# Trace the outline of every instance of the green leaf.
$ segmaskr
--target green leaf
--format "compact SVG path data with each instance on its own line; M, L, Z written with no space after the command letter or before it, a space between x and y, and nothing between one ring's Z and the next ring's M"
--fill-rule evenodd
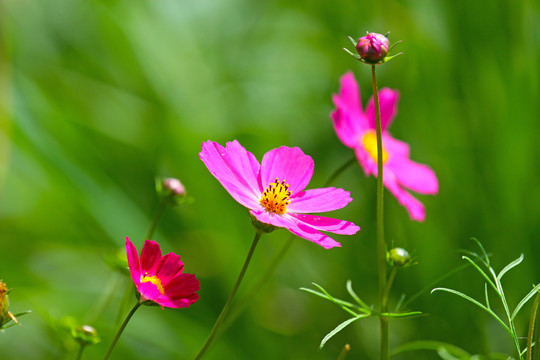
M454 356L449 353L444 347L441 347L437 349L437 353L441 359L446 360L460 360L460 358Z
M538 292L540 292L540 289L537 287L540 287L540 284L536 285L533 285L534 287L519 303L516 307L511 316L512 321L519 312L524 305Z
M398 56L403 54L403 52L399 52L401 53L398 53L392 56L387 56L383 59L382 63L384 63L388 62L393 59L397 57Z
M473 238L470 239L475 242L479 247L482 253L484 258L482 260L482 257L479 257L486 266L487 267L489 267L490 266L489 257L483 246L479 240L473 237Z
M348 38L351 42L356 49L357 44L357 40L356 42L351 36L348 36Z
M355 317L360 315L348 308L350 307L354 307L362 310L364 310L353 304L351 304L339 299L336 299L329 294L326 290L319 285L315 283L311 283L320 289L326 296L327 299L333 302L339 306L344 310Z
M518 265L522 262L524 258L524 254L522 253L520 257L517 259L513 261L504 268L501 271L497 277L498 280L500 281L504 274L513 268Z
M377 315L382 317L391 318L407 318L418 317L423 315L423 313L419 311L410 311L412 312L400 313L378 313Z
M309 293L313 294L328 300L338 303L338 305L341 305L349 307L355 307L357 306L349 302L334 298L330 298L326 295L322 293L312 289L308 288L300 288L300 290L305 291Z
M344 50L352 56L359 60L361 60L361 57L357 54L352 53L351 51L346 48L343 48L343 50Z
M432 293L436 291L443 291L451 293L461 297L470 302L474 304L484 310L497 320L512 336L513 334L511 330L493 311L482 304L473 298L465 294L455 290L446 288L436 288L432 290Z
M361 307L365 309L369 312L371 312L372 309L364 302L360 299L360 297L356 294L352 288L352 281L350 280L348 280L346 284L347 291L348 291L351 296Z
M467 261L480 273L493 288L498 294L499 292L499 290L497 286L493 282L490 278L473 260L466 256L462 256L462 260L463 259Z
M328 340L338 333L347 326L351 323L361 318L364 318L370 316L368 315L359 315L357 316L349 319L345 321L340 324L323 338L319 347L319 349L322 349Z

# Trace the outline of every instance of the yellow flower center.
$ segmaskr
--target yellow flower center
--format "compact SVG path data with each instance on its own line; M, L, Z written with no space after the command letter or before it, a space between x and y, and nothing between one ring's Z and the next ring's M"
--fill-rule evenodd
M141 283L150 282L156 286L162 295L164 295L165 292L160 279L156 276L147 276L147 274L146 272L144 276L141 276Z
M376 163L378 159L377 143L377 139L375 131L370 130L365 133L362 139L362 143L365 149L370 155ZM384 149L384 145L382 148L382 159L383 165L388 159L388 153Z
M269 184L265 191L263 193L260 200L260 204L268 211L278 214L285 214L287 206L290 202L291 191L289 191L289 186L284 179L281 183L277 177L275 182Z

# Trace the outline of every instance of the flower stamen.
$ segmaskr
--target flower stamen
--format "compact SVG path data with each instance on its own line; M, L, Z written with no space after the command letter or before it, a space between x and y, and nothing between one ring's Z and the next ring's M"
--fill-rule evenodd
M260 200L260 204L268 211L278 214L284 214L286 211L287 205L290 204L290 197L292 193L289 189L289 186L284 179L280 182L277 176L275 182L269 184L265 191L263 193Z
M156 276L147 276L147 274L146 272L144 276L141 276L140 282L142 283L149 282L155 285L163 296L165 293L163 286L160 279Z
M378 158L377 144L377 140L375 131L369 130L363 135L362 139L362 143L365 149L369 154L374 161L377 162ZM383 165L388 159L388 154L385 150L383 145L382 150L382 159Z

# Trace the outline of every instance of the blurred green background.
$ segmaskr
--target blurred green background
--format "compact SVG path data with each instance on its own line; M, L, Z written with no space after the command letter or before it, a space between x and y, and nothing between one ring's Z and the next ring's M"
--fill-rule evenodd
M117 313L130 280L107 266L105 255L122 248L127 235L140 249L158 203L154 188L154 176L177 176L196 202L166 211L154 237L164 252L176 251L183 258L186 272L195 273L201 283L200 300L188 310L141 308L131 320L112 357L118 359L190 359L200 349L221 309L240 270L254 233L245 209L234 201L197 158L202 142L210 139L223 144L236 138L260 160L265 152L280 145L299 146L315 160L315 173L309 187L321 187L329 175L352 156L350 150L339 142L330 123L331 94L338 90L338 77L351 69L360 83L364 105L371 93L369 68L347 55L341 48L350 45L347 34L356 38L368 31L391 32L391 41L404 40L396 49L406 54L378 68L379 86L400 89L399 113L390 130L395 137L411 143L411 159L431 165L441 182L438 196L419 196L428 211L425 223L410 222L407 212L386 192L386 240L409 250L419 263L398 273L390 306L404 293L410 297L462 263L458 249L476 250L469 237L478 237L492 255L493 266L498 270L524 252L525 262L504 278L509 303L515 305L540 279L540 154L539 79L540 7L537 1L401 0L375 1L121 0L102 1L92 0L0 0L1 41L0 82L0 276L11 289L11 311L33 310L20 319L23 325L0 333L1 359L75 359L77 348L57 330L66 315L96 327L104 341L86 350L83 359L102 359L117 327ZM330 251L298 238L274 276L209 351L205 359L336 359L344 343L351 343L350 359L376 359L378 352L378 323L376 319L357 321L317 351L321 338L349 316L335 305L299 290L315 281L336 296L349 299L344 286L348 278L365 301L375 305L377 297L375 250L375 182L357 166L349 169L333 184L351 191L354 202L330 216L351 220L363 228L356 236L334 236L344 246ZM430 286L409 306L430 316L391 322L391 348L409 341L425 339L450 342L472 353L513 352L513 344L500 325L463 300L444 293L429 294ZM289 234L282 230L263 237L239 293L239 299L257 281ZM483 282L472 269L467 269L439 283L483 298ZM114 287L114 296L102 314L96 310L104 292ZM397 359L436 359L434 351L403 354ZM526 336L528 304L517 321L519 334Z

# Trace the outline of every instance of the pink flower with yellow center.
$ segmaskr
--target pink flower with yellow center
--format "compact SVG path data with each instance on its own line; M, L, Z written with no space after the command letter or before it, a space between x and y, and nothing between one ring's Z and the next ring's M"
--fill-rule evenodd
M297 147L291 148L284 146L272 150L265 154L260 165L252 153L245 150L235 139L224 147L215 142L209 141L202 144L202 150L199 156L209 170L237 202L249 209L252 216L262 223L287 229L294 234L326 248L341 246L338 242L319 231L324 231L340 234L353 235L361 228L350 222L316 215L305 214L330 211L342 208L352 201L349 192L333 187L305 190L313 174L314 164L312 158L306 155Z
M199 299L199 295L195 293L199 290L199 281L191 274L182 273L184 265L181 261L179 256L173 253L169 253L163 256L159 245L154 241L146 239L139 259L137 250L131 241L126 236L126 249L130 273L138 292L140 293L140 302L148 301L152 301L158 304L162 307L177 308L184 308L188 307Z
M408 211L411 219L422 222L425 218L425 210L423 204L409 193L405 188L422 194L436 194L438 190L438 181L434 172L428 166L414 162L409 159L409 145L393 138L387 130L396 115L399 96L399 92L384 87L379 93L382 135L383 184ZM331 115L335 130L340 140L347 146L354 149L357 158L366 175L378 175L377 163L378 156L376 134L376 121L373 96L369 101L365 113L362 108L359 90L353 74L349 72L342 77L340 93L332 97L336 108Z

